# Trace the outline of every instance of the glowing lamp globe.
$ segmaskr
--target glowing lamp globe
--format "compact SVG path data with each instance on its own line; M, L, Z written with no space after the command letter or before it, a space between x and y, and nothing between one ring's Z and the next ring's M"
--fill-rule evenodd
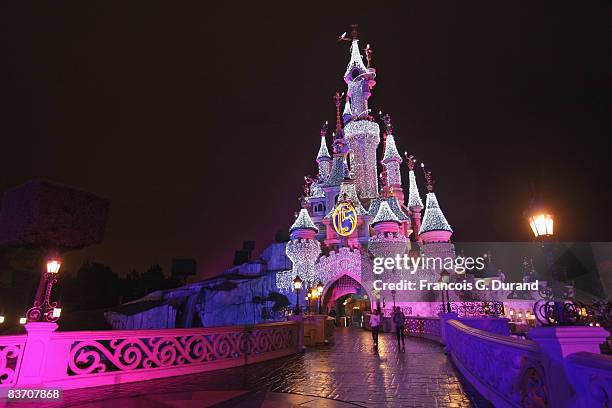
M539 238L553 235L553 227L554 223L553 216L548 213L540 213L529 217L529 223L532 230L536 238Z
M52 317L55 318L59 318L61 314L62 309L60 308L53 308L52 313Z
M54 274L58 273L61 266L61 262L57 260L51 260L47 262L47 272L53 274Z
M19 320L19 324L23 325L27 323L27 319L25 317L21 317Z
M324 286L322 282L320 280L317 285L317 291L320 296L323 292Z
M5 318L4 316L0 316L0 324L4 323L5 319Z
M293 281L294 289L299 290L302 288L302 284L303 282L299 276L299 275L295 277Z

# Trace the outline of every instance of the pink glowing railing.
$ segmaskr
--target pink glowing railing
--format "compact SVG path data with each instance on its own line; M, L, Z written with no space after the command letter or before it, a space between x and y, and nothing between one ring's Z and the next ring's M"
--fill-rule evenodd
M28 347L26 353L18 384L42 383L48 386L57 386L68 389L138 381L234 367L286 356L298 352L298 325L293 322L280 322L260 325L188 329L87 331L73 332L49 332L47 340L40 343L44 350L33 350L34 354L39 353L46 356L41 369L36 368L36 363L28 361Z
M447 347L457 367L473 386L487 399L497 407L543 407L548 406L548 392L541 351L536 342L529 340L522 340L507 336L491 333L468 326L456 320L448 320L445 327Z
M21 363L25 343L27 335L19 335L17 336L0 336L0 387L5 386L10 386L16 383L17 377Z

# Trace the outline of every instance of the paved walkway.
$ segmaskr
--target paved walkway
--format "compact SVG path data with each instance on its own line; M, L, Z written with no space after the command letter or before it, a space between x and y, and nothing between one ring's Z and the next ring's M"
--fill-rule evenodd
M365 407L466 407L488 408L492 407L476 393L467 382L461 380L438 344L425 339L407 338L405 353L398 353L393 334L381 333L378 354L373 351L371 333L358 329L342 328L335 331L335 345L309 349L306 353L259 364L213 372L112 386L66 391L62 403L34 405L38 407L143 407L200 407L204 406L282 408L288 407L337 408L360 406ZM24 408L31 404L19 403L13 405Z

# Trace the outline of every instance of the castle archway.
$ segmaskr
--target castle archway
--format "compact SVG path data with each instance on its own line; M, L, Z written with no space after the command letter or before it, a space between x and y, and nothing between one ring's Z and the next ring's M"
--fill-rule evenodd
M361 325L363 314L371 310L371 294L354 278L346 274L344 274L326 286L323 294L322 303L324 313L331 313L340 319L345 317L349 319L342 322L351 322L346 325Z

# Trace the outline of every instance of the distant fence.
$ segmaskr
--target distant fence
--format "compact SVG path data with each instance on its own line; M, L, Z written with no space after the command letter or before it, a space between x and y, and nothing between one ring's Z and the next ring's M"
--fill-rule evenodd
M69 389L138 381L221 369L259 362L289 355L298 352L298 324L294 322L281 322L251 326L181 329L55 332L56 325L47 323L28 324L28 336L0 336L0 387L30 384L41 384Z

